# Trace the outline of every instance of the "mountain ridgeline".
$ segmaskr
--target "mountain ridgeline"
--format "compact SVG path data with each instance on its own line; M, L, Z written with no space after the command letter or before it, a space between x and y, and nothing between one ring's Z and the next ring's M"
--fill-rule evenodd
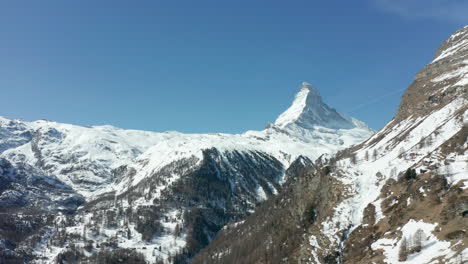
M110 126L85 127L42 120L30 122L0 118L0 211L3 220L0 229L0 263L187 263L203 248L207 246L216 235L226 224L240 221L256 210L256 206L282 191L284 183L297 176L301 170L312 165L312 161L324 154L331 154L367 139L375 132L359 121L340 114L322 102L317 90L304 82L290 108L278 118L277 122L262 131L248 131L242 134L184 134L176 132L158 133L120 129Z

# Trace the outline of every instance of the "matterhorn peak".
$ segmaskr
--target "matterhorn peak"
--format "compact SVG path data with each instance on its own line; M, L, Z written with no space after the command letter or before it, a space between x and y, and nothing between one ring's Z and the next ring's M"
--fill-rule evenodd
M275 122L275 126L282 128L293 126L298 126L307 129L312 129L317 126L320 126L333 129L349 129L357 126L350 120L339 113L335 110L324 103L320 95L319 91L308 82L302 82L299 92L295 96L295 98L291 106L283 113L279 116Z
M302 82L301 87L302 88L312 89L310 88L316 89L314 88L313 87L310 83L306 82Z
M320 97L320 94L318 89L317 89L309 83L307 82L302 82L300 89L300 91L304 90L304 92L308 92L307 96L310 97ZM321 98L317 98L320 99L321 101Z

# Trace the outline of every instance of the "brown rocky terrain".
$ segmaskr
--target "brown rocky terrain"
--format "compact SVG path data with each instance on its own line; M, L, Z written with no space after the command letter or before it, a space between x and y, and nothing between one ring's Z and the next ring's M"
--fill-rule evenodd
M436 107L441 107L453 99L454 93L459 94L468 100L468 89L467 85L454 86L458 82L467 75L453 74L449 74L456 72L466 72L466 68L468 64L468 27L465 27L455 33L449 38L438 48L433 61L422 69L417 73L412 84L408 87L403 96L397 113L395 117L395 121L400 121L412 115L426 115ZM441 89L442 86L447 89Z

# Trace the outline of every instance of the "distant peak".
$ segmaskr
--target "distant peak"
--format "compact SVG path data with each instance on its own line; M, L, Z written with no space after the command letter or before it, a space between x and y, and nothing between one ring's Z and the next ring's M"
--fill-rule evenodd
M308 82L302 82L299 92L295 96L293 103L286 111L279 116L275 122L275 125L281 128L284 128L291 125L297 125L307 129L311 129L315 126L320 126L337 129L342 128L351 128L356 126L353 123L349 121L333 109L327 106L322 100L319 91Z
M304 88L312 88L312 85L310 83L306 82L302 82L301 87Z
M306 89L306 90L314 92L317 95L319 95L319 93L318 89L317 89L309 83L307 82L302 82L300 89L301 87L301 91L302 89Z

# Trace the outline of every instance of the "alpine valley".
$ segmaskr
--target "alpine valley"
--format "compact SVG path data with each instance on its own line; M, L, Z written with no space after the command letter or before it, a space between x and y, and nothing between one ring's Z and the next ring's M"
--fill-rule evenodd
M439 48L433 61L421 70L405 93L395 117L382 129L376 133L362 122L338 112L324 103L317 89L304 82L289 108L262 131L248 131L242 134L184 134L176 132L159 133L121 129L111 126L80 126L43 120L30 122L0 117L0 263L316 263L451 263L455 264L468 262L468 182L467 154L468 142L468 26L453 34Z

